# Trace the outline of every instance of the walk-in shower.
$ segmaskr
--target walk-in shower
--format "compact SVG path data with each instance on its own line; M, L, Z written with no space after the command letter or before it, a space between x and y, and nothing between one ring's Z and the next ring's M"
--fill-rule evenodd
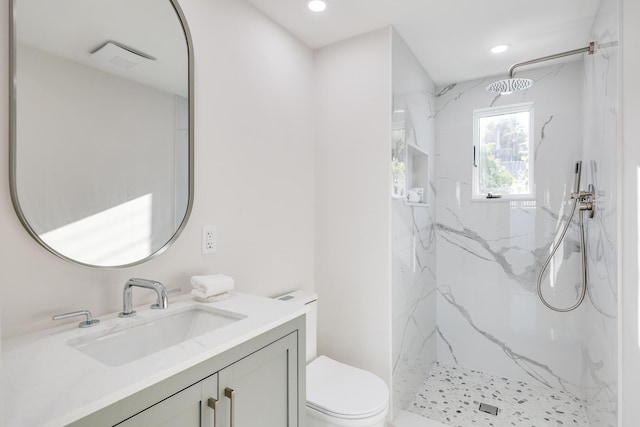
M407 81L394 82L394 110L403 110L402 118L394 116L394 138L419 147L405 156L410 161L429 153L428 185L420 185L428 196L424 205L393 199L392 210L393 265L392 389L394 426L511 427L551 426L610 427L617 426L617 232L616 151L612 148L617 134L617 86L615 29L616 21L603 15L592 35L599 40L573 61L544 63L526 68L526 74L536 85L509 97L488 93L485 86L494 79L481 78L442 86L407 88ZM522 137L509 122L498 123L487 156L495 181L510 178L526 189L529 183L517 174L521 163L531 160L536 174L532 192L489 199L473 197L472 117L475 109L505 108L531 102L533 123L528 138ZM397 49L399 76L414 75L404 68L411 62L398 54L408 49ZM540 279L545 303L540 300L536 287ZM406 173L417 172L408 161Z
M584 212L588 212L590 218L593 218L595 214L595 190L593 185L589 184L587 191L580 191L580 183L582 171L582 161L578 161L575 166L575 179L574 190L571 194L571 200L573 200L573 207L567 219L564 227L556 243L552 246L552 250L543 265L538 276L537 283L537 289L538 295L542 303L551 310L558 312L567 312L572 311L579 307L583 301L588 290L588 279L587 256L585 241L584 216ZM560 247L571 224L577 208L579 212L578 220L580 235L581 269L582 281L578 300L572 306L565 308L559 308L549 303L545 298L542 291L542 282L545 272L557 250Z

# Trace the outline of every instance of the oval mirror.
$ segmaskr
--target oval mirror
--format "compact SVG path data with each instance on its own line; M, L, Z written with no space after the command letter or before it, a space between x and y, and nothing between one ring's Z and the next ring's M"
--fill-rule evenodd
M193 196L193 127L192 48L188 28L178 4L172 0L12 0L11 57L12 79L10 162L11 189L14 206L24 226L35 239L56 255L83 265L99 267L120 267L134 265L162 252L178 235L189 217Z

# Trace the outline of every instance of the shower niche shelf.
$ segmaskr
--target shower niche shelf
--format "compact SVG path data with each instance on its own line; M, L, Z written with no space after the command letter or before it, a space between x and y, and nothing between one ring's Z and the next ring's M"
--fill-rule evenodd
M429 167L429 153L423 148L415 144L416 135L412 132L407 133L405 127L404 118L398 118L397 122L394 122L394 127L392 131L392 175L393 179L392 198L398 201L403 200L406 206L428 207Z
M429 206L429 204L428 203L420 202L409 202L405 200L405 201L402 202L407 206L417 207L421 207L428 208Z
M408 195L410 191L416 191L421 194L421 200L418 202L409 201L405 196L405 204L412 206L427 206L428 180L429 154L421 148L408 142L407 146L405 163L406 167L405 184L406 182L405 194Z

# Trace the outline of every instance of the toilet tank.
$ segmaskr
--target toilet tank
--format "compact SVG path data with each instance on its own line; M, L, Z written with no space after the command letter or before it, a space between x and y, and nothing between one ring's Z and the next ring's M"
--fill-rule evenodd
M306 319L306 358L308 363L317 357L317 294L311 291L297 290L275 298L282 301L292 302L305 305L307 308Z

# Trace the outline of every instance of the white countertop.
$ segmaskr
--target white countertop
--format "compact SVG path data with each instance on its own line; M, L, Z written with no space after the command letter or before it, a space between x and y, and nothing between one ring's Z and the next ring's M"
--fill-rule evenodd
M2 342L2 418L1 423L2 427L62 426L78 420L169 377L304 314L306 310L303 305L233 292L227 300L206 304L194 301L189 295L171 299L167 310L151 310L146 306L136 307L137 315L128 319L119 318L116 314L100 317L101 323L94 327L84 329L77 327L77 322L60 327L7 340ZM231 324L121 366L114 367L106 366L68 345L69 341L77 341L86 336L119 328L127 324L145 322L154 318L166 316L194 305L203 305L247 316Z

